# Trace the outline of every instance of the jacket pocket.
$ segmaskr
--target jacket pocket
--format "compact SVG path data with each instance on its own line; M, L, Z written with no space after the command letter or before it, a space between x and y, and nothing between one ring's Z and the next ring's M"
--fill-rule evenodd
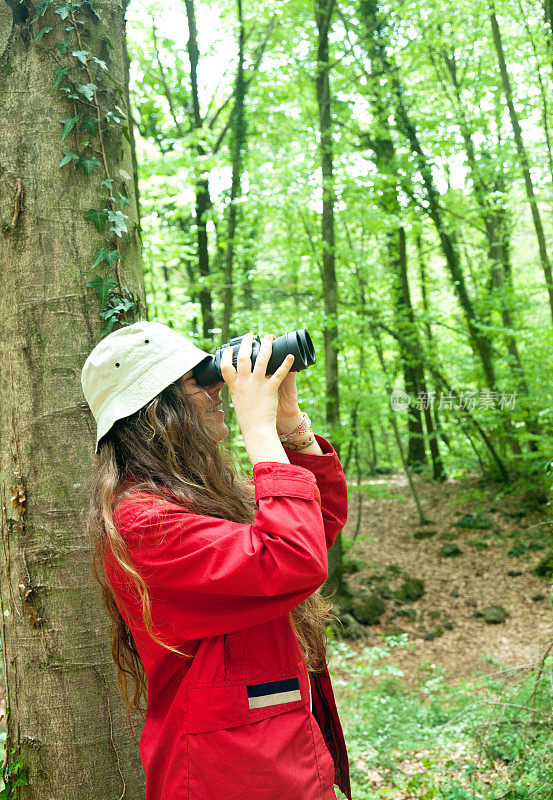
M331 787L334 772L332 760L323 742L315 739L317 724L309 712L307 686L302 675L297 675L255 684L224 682L205 684L190 684L187 688L188 744L188 795L191 800L243 800L247 797L258 796L264 800L323 800L326 788Z
M232 682L200 684L189 684L187 692L188 733L199 733L239 726L280 714L306 704L302 697L299 676L267 682L250 684L243 682Z

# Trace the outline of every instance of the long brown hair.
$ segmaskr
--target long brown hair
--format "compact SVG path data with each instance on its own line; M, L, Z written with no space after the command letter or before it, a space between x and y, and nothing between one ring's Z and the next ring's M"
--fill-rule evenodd
M123 538L114 525L113 516L116 503L131 493L141 492L168 499L167 490L175 503L175 495L189 511L243 523L252 523L257 511L250 479L239 466L233 453L203 425L193 402L183 389L180 379L170 385L137 412L116 422L112 428L100 441L89 486L89 505L86 527L92 545L93 573L100 585L103 599L112 623L112 656L117 669L117 685L127 707L127 718L133 737L131 709L144 715L147 684L144 668L131 633L116 604L103 567L104 550L108 543L115 559L139 592L142 602L142 614L146 627L152 638L165 648L182 655L180 651L160 641L151 630L151 608L147 584L132 564ZM315 672L323 669L327 643L326 630L332 616L330 599L317 591L289 612L288 618L297 638L308 670ZM130 473L136 481L122 492L124 480ZM127 675L134 680L133 693L129 698Z

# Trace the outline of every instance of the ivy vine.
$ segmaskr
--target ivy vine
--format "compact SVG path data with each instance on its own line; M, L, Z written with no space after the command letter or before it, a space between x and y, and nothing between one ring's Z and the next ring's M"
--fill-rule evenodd
M106 154L105 136L116 128L131 143L126 115L122 107L116 103L103 114L97 97L103 81L111 83L123 103L124 92L111 75L105 60L96 57L85 47L86 21L80 16L93 16L93 22L101 20L92 0L67 0L59 5L59 0L38 0L33 5L34 15L30 22L35 25L51 8L65 23L65 37L55 43L60 60L55 69L52 86L65 94L70 107L69 114L59 121L62 126L61 139L67 149L61 149L60 168L82 169L88 179L99 172L104 175L98 183L103 191L99 208L89 208L83 215L102 237L102 243L94 253L90 269L95 270L105 264L113 273L105 279L97 274L85 285L97 291L100 308L99 316L106 323L100 337L109 334L116 323L122 327L140 316L140 299L122 285L120 275L121 255L119 245L124 234L128 234L126 207L132 203L124 192L123 182L117 189L116 180L110 175ZM35 43L54 29L51 25L40 24L34 36ZM103 36L107 46L113 50L109 37Z
M29 767L23 763L21 753L16 756L17 748L13 747L11 751L12 760L10 764L6 762L3 766L3 785L0 791L0 800L16 800L18 787L24 786L28 786L28 775Z

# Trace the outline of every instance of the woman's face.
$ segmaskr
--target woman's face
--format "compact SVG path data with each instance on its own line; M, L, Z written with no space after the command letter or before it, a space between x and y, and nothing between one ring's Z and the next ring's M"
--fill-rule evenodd
M225 439L229 435L229 430L224 420L224 412L221 410L222 400L219 393L225 384L222 380L218 382L201 388L193 376L193 370L190 370L182 376L180 383L182 388L185 393L191 396L192 401L205 425L214 433L218 441Z

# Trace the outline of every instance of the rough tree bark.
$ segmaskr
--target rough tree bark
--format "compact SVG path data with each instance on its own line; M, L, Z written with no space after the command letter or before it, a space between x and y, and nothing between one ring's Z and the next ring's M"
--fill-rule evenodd
M90 117L94 109L81 97L71 102L59 88L53 88L56 66L70 65L65 79L89 81L70 50L85 51L103 61L121 91L117 93L94 61L88 65L99 87L96 94L102 114L125 102L125 36L123 4L117 0L96 0L99 21L84 4L77 10L77 18L83 18L81 48L70 28L74 14L62 21L53 7L34 23L31 2L0 2L0 100L4 125L0 145L0 359L0 498L1 510L0 589L3 659L7 688L8 768L19 753L28 770L29 785L16 793L29 799L97 800L144 797L144 778L137 745L126 728L124 705L117 690L111 652L109 621L91 567L90 547L84 531L85 489L94 449L95 423L81 392L80 373L87 355L99 340L103 328L96 290L84 286L97 273L106 280L115 270L104 263L90 269L103 237L83 214L106 200L104 163L94 167L89 178L74 161L60 168L62 148L104 158L116 189L131 201L125 210L129 234L120 240L121 263L115 275L134 295L143 298L131 147L120 126L103 126L103 152L93 131L75 128L62 144L60 120L81 112ZM54 43L69 40L69 49L64 55ZM35 39L42 24L52 29Z

